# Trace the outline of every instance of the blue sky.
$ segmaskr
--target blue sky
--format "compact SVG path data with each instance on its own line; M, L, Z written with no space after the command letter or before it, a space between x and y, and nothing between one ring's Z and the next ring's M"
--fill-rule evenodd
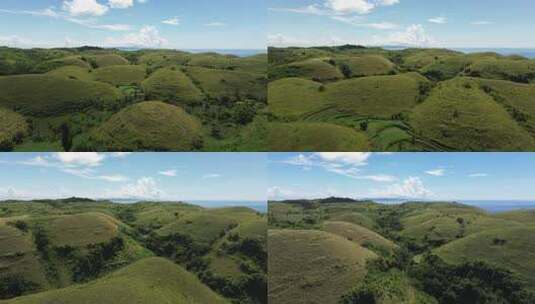
M267 7L265 1L237 0L197 0L193 1L171 0L1 0L0 4L0 45L6 45L24 47L58 47L88 45L105 46L133 46L157 48L161 47L187 49L261 49L266 47L266 37Z
M132 198L158 200L244 200L265 201L267 185L266 178L267 155L252 153L73 153L1 153L0 158L0 199L15 198L23 199L40 198L58 198L76 196L95 198Z
M535 27L535 0L450 0L446 1L426 0L268 0L269 44L276 46L338 45L344 43L371 45L408 45L419 46L503 48L535 48L535 38L531 32Z
M403 198L433 200L535 200L535 158L533 154L523 153L384 153L284 153L282 154L269 154L269 199L316 198L331 196L340 196L356 198Z

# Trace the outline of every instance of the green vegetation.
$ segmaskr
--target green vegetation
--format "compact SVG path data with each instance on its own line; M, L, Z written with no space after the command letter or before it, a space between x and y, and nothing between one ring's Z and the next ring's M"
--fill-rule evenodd
M456 203L431 203L415 202L396 205L385 205L372 202L333 197L328 199L269 202L269 293L270 303L295 303L300 301L313 303L370 304L451 304L518 303L527 304L535 301L535 280L533 230L533 212L528 210L494 214L490 214L480 209Z
M408 49L393 51L382 49L347 45L336 47L291 48L270 48L268 74L270 82L268 86L269 95L267 112L272 123L326 123L326 127L334 124L363 132L369 143L365 151L535 151L535 110L532 96L535 89L535 61L518 56L503 56L493 53L468 54L442 49ZM303 151L308 149L306 143L287 146L275 150ZM327 142L327 138L319 146L328 151L336 151L340 143ZM285 136L288 130L280 128L274 136Z
M171 151L194 150L202 147L201 127L196 118L186 113L182 108L156 101L137 103L122 110L96 129L90 136L88 142L78 143L84 146L78 150L83 150L138 151Z
M255 304L267 303L267 220L265 216L247 208L241 207L206 209L185 203L171 203L143 202L125 205L79 198L71 198L60 200L43 200L27 202L5 201L0 204L0 303L130 303L134 298L136 303L218 303Z
M255 118L264 121L267 115L263 111L267 102L267 54L244 57L212 53L196 54L172 50L148 50L126 51L93 47L50 49L20 49L0 47L0 112L2 116L9 116L3 112L10 109L21 117L29 127L24 127L19 122L12 124L13 128L5 132L0 125L0 151L74 151L147 150L156 149L178 151L189 151L193 150L216 151L262 149L255 143L258 139L251 138L244 140ZM159 101L181 107L185 112L177 121L165 121L161 131L158 125L152 125L152 130L145 132L129 132L128 142L106 146L126 135L120 133L126 126L116 126L110 129L110 121L143 101ZM184 123L184 116L200 123L194 127L193 141L182 142L183 134L192 132L189 122ZM169 124L174 135L166 138ZM145 119L136 117L134 124ZM160 119L173 119L171 114ZM156 141L152 139L153 134L157 134Z
M0 108L0 150L10 150L24 138L28 132L28 125L22 116L16 113L9 110Z

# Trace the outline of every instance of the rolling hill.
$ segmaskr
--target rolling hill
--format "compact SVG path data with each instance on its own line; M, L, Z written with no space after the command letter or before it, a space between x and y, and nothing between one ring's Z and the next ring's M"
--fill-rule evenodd
M259 141L242 135L257 117L265 118L264 110L267 99L267 54L242 57L212 53L195 54L176 50L125 50L90 47L51 49L21 49L0 47L0 108L10 110L23 117L28 125L27 132L16 132L16 139L2 140L0 151L75 151L80 152L97 150L104 151L123 149L132 151L153 149L145 144L151 140L145 132L129 133L130 140L138 144L105 146L112 141L100 142L97 146L92 141L96 130L109 127L106 123L122 111L146 101L156 100L182 107L192 119L200 122L198 133L205 145L191 145L180 142L161 143L155 148L176 151L205 150L210 151L247 150L253 147L250 142ZM165 122L162 132L167 132L165 124L182 125L183 119ZM120 138L121 133L113 133L109 137ZM112 128L112 132L121 132L119 128ZM0 129L0 138L7 132Z
M391 205L333 197L327 199L275 201L269 203L268 251L269 255L269 281L268 296L271 303L338 303L423 304L486 303L491 299L497 303L532 303L535 299L535 282L533 230L533 212L529 210L490 214L481 209L453 202L413 202Z
M317 122L326 123L325 128L333 124L362 131L371 145L358 151L535 151L534 127L532 119L535 115L531 100L535 77L534 61L520 56L504 56L494 53L480 53L466 54L445 49L414 49L390 50L357 46L339 46L335 47L287 48L269 48L268 114L272 117L271 123L277 122L294 124ZM309 148L303 143L277 150L305 151ZM325 143L324 151L337 151L339 143ZM285 136L286 129L274 130L274 137Z
M122 204L78 198L59 200L42 200L26 202L12 201L0 202L0 303L124 303L128 302L143 303L217 303L262 304L267 303L267 220L264 215L246 207L235 207L208 209L185 203L142 202L133 204Z

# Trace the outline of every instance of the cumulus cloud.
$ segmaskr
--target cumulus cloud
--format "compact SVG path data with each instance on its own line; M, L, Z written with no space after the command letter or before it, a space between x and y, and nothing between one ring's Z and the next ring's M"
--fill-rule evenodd
M443 168L439 169L431 170L425 172L426 174L434 176L443 176L445 173L445 169L441 169Z
M105 5L100 4L95 0L64 0L63 5L63 9L73 16L101 16L107 13L109 9L109 7Z
M138 31L140 32L130 33L118 38L107 38L106 43L113 46L125 46L138 47L157 48L161 47L166 44L167 44L167 40L161 36L157 28L153 26L144 26Z
M410 46L425 47L433 45L437 43L434 38L428 35L423 25L419 24L414 24L409 26L403 31L393 32L388 35L384 36L374 36L370 44L375 45L393 45Z
M180 25L180 21L178 17L174 17L174 18L167 19L162 21L163 24L171 25L176 26Z
M94 152L67 152L63 153L55 153L54 156L55 158L64 164L70 166L86 166L93 167L102 165L102 161L106 158L105 154Z
M107 196L110 197L126 198L139 199L157 199L164 195L164 191L159 188L154 178L150 177L142 177L135 182L121 186L118 190L107 191Z
M382 197L393 198L401 198L420 199L424 199L433 196L432 192L426 188L420 178L416 177L409 177L402 182L387 186L386 188L379 190L372 190L373 195Z

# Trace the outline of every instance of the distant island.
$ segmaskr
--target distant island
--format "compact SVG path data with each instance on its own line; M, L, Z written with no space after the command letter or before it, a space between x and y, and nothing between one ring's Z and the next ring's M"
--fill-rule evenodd
M445 49L408 48L398 49L346 45L337 47L285 48L269 47L268 90L268 112L271 118L268 128L268 145L272 151L535 151L535 60L518 55L502 55L491 52L467 53Z
M214 52L194 53L175 50L153 49L125 50L86 46L77 48L27 49L0 47L0 140L0 151L213 151L250 150L252 123L267 104L267 54L257 54L248 56L225 55Z
M132 303L155 303L228 304L232 303L255 304L267 304L267 219L265 215L245 207L235 207L207 209L192 204L177 202L141 202L133 204L119 204L104 200L96 200L74 197L60 200L0 201L0 302L8 304L31 303Z
M312 200L269 201L269 228L268 232L269 268L268 300L274 304L307 303L344 304L360 303L371 304L407 303L416 304L489 303L527 304L535 302L535 265L534 260L535 210L518 210L491 214L481 209L463 204L446 202L409 202L395 205L381 204L371 201L351 201L344 199L329 198Z

